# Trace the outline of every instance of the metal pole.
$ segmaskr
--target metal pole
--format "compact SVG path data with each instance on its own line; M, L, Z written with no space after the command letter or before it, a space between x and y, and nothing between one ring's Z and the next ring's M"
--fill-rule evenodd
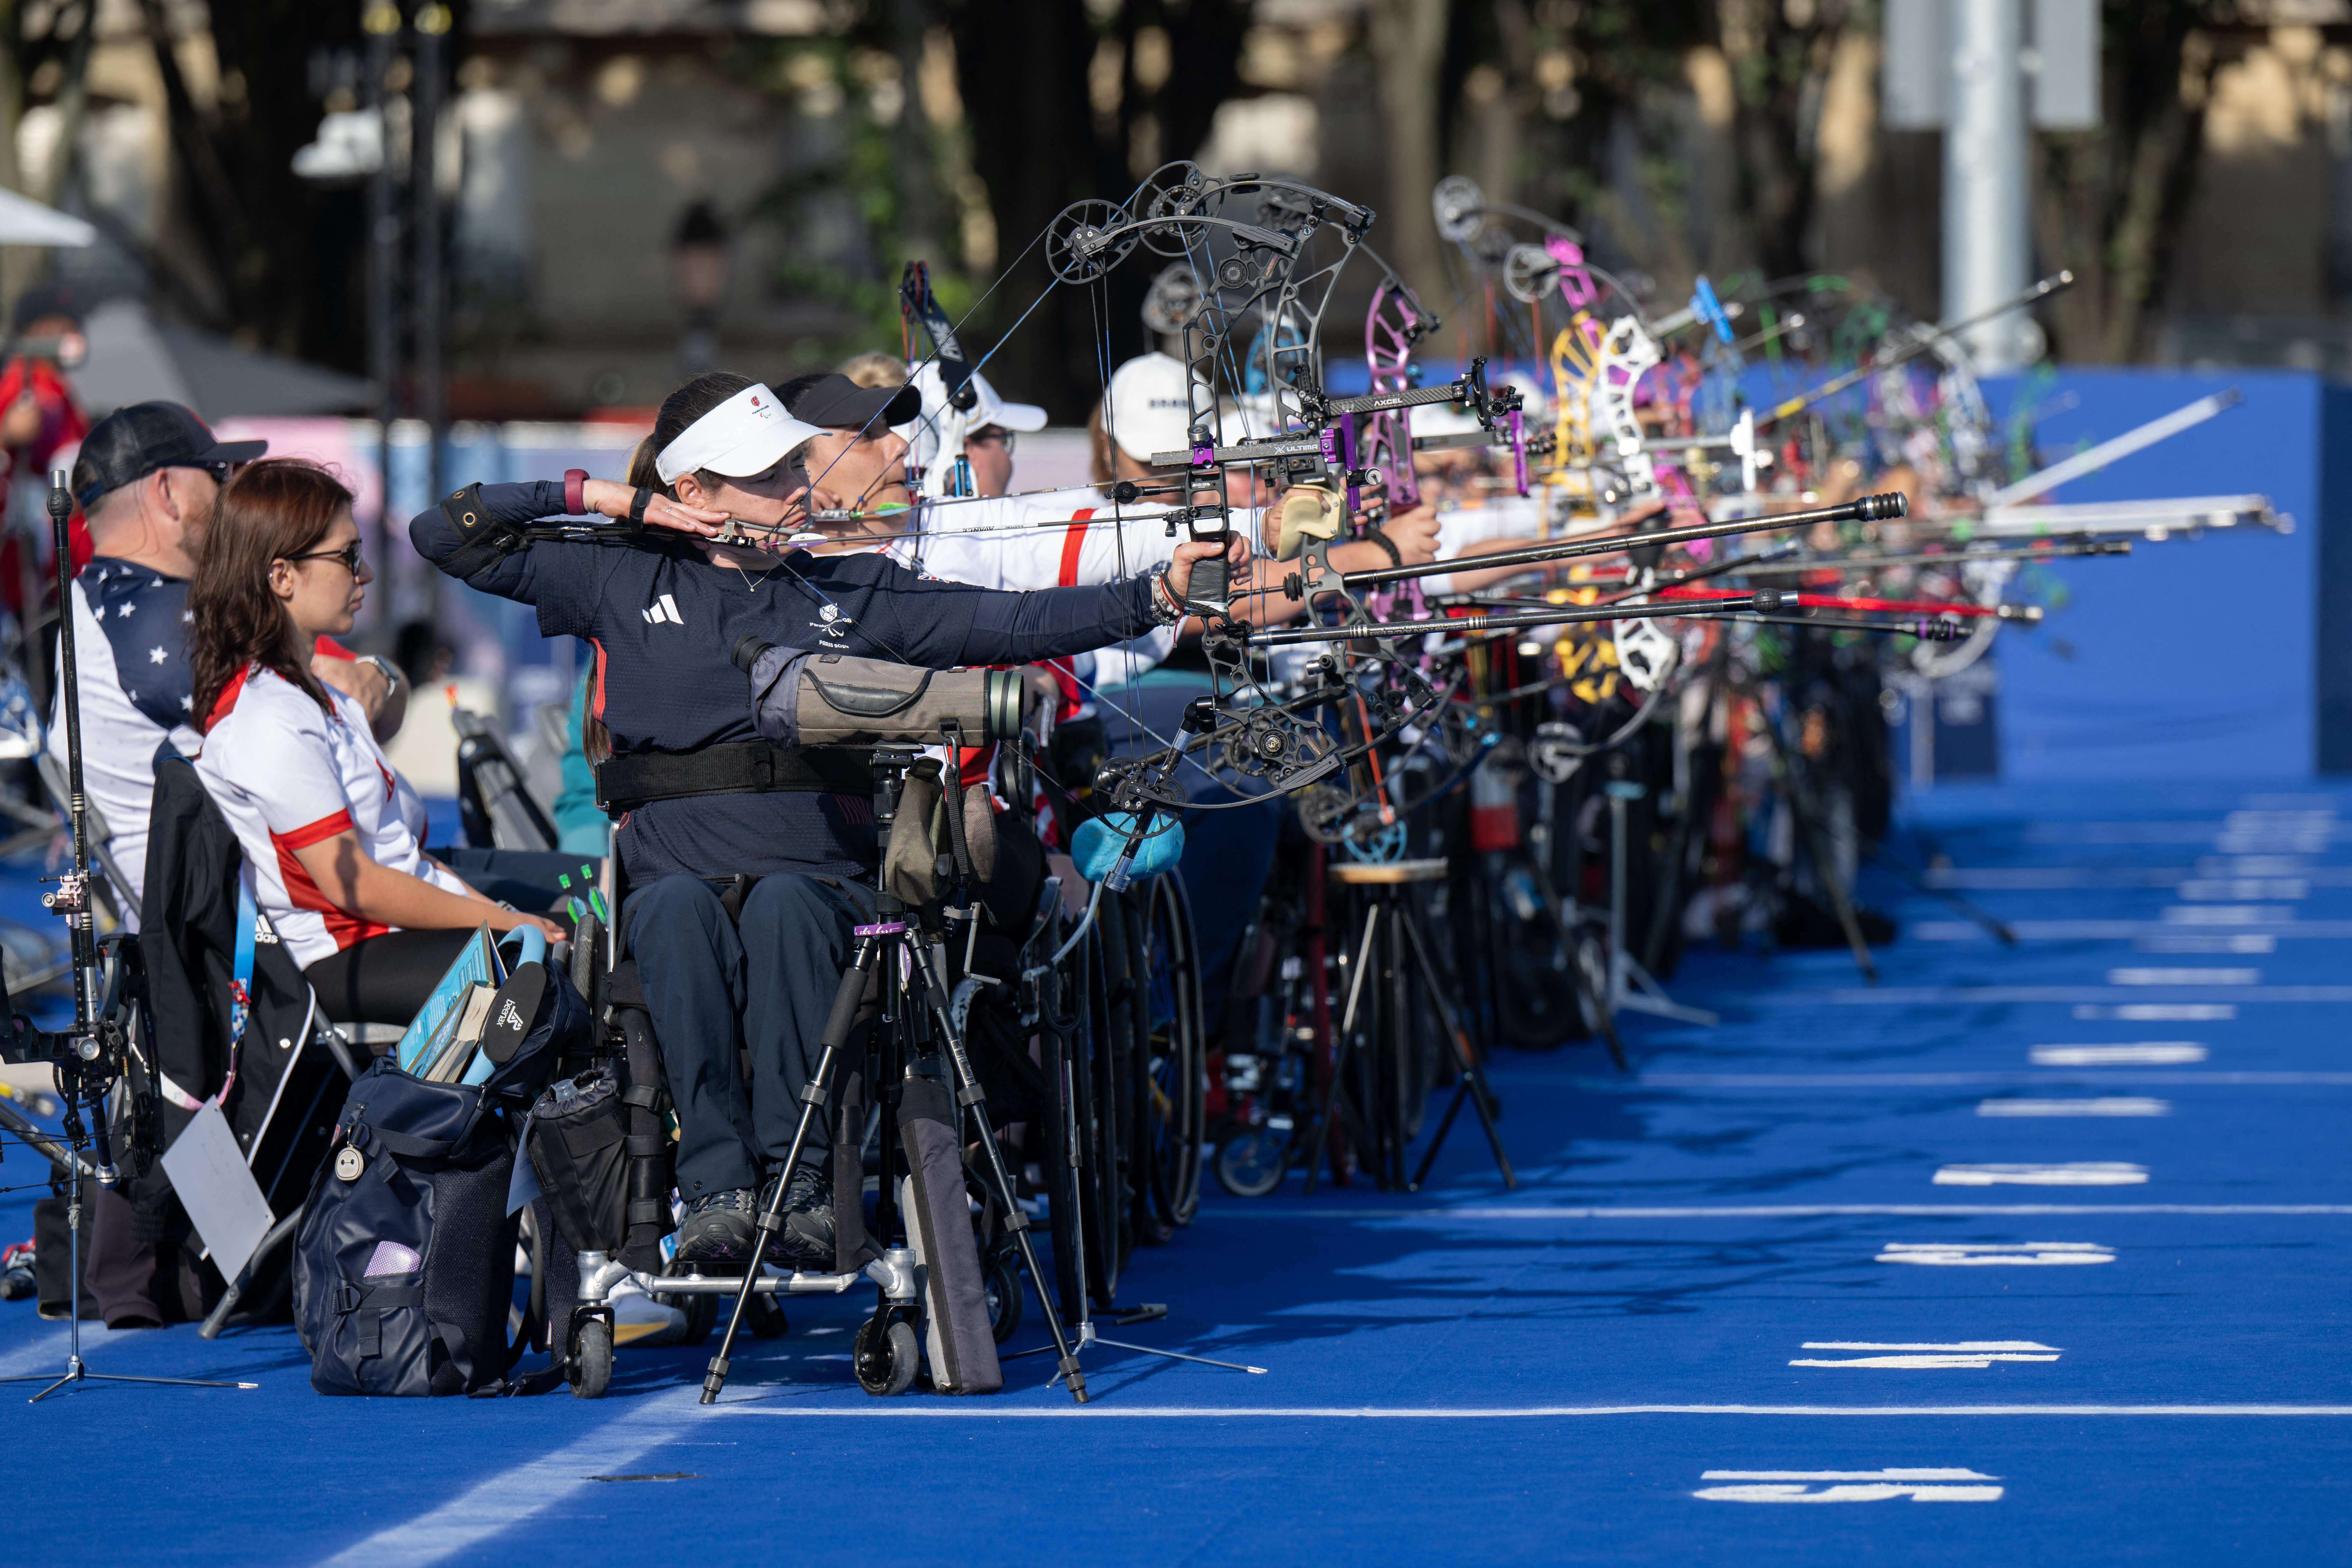
M441 199L436 174L438 128L443 94L444 40L453 23L450 9L436 1L418 8L415 22L415 77L413 86L411 205L414 224L415 315L415 347L417 417L426 425L425 494L436 498L441 494L441 447L446 419L445 350L447 322Z
M368 374L375 388L375 410L379 424L377 459L383 491L381 526L387 526L391 516L390 429L398 414L398 290L402 224L397 209L398 174L393 162L389 121L391 95L387 84L403 24L399 7L390 0L365 0L362 25L368 36L365 88L368 105L378 113L383 155L369 180L367 244Z
M1956 321L1979 313L2021 291L2029 283L2031 249L2026 124L2022 69L2024 0L1950 0L1951 92L1946 133L1943 234L1944 320ZM2038 355L2038 332L2022 318L2010 316L1985 322L1968 334L1968 344L1980 373L2016 370Z

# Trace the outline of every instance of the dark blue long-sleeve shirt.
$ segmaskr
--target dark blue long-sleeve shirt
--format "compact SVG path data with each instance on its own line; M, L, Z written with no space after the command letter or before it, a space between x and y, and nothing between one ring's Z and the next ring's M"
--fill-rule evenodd
M591 703L618 752L693 752L708 746L756 739L745 678L730 658L736 639L751 631L779 644L935 667L1027 663L1093 649L1132 637L1152 624L1150 579L1018 594L984 590L924 577L877 554L815 555L795 550L763 570L716 566L684 535L674 544L649 540L637 545L538 541L467 579L477 589L536 606L542 634L579 636L597 649ZM624 817L619 849L633 885L679 873L709 877L793 871L856 876L872 869L878 851L867 797L779 791L774 794L699 795L646 803ZM516 522L566 515L560 482L483 485L478 502L493 519ZM413 519L410 538L420 552L438 565L459 547L459 533L436 507Z

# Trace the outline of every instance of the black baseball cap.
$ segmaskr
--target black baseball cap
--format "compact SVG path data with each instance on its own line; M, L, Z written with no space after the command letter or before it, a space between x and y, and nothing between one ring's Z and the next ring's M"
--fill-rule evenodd
M850 428L878 436L887 426L914 423L922 409L920 391L911 384L865 388L839 373L795 379L782 389L789 415L802 423L836 429Z
M20 334L37 321L54 316L66 318L79 326L83 320L83 312L79 305L73 287L66 283L45 283L27 288L18 298L13 312L13 330Z
M98 422L84 438L70 478L75 499L85 510L103 495L165 468L250 463L268 452L267 440L221 442L194 412L175 403L154 401L122 406Z

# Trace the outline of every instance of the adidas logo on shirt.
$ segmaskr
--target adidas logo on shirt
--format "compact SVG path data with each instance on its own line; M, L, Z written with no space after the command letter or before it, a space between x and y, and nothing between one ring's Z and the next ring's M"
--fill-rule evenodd
M683 618L671 595L664 593L655 604L640 612L649 624L672 624L684 626Z

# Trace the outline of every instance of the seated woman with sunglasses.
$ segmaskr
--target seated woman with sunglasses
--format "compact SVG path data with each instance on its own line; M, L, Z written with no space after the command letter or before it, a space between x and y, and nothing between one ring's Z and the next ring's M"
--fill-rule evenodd
M407 1024L477 926L500 932L532 924L554 939L566 934L559 923L492 902L425 854L399 808L395 777L357 703L317 680L304 655L318 637L348 634L373 574L361 558L350 491L322 468L296 459L268 459L247 468L223 490L188 593L190 662L205 741L195 766L243 847L256 899L334 1021Z

